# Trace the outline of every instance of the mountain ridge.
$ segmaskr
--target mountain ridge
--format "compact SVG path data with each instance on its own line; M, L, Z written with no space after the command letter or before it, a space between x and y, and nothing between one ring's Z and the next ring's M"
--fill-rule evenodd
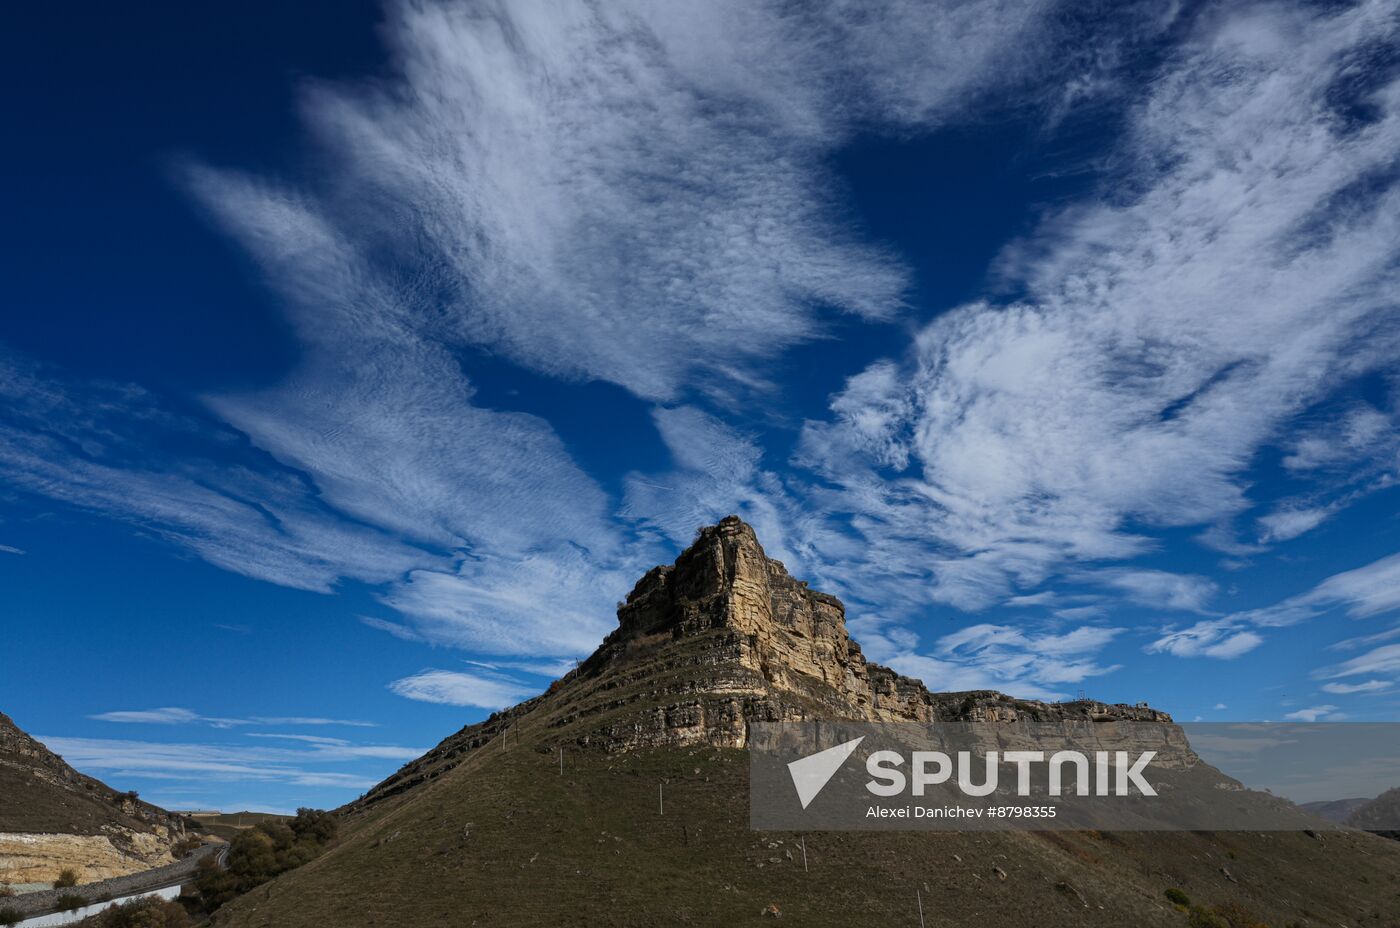
M614 752L661 745L745 748L748 723L835 718L887 722L976 721L1153 721L1173 726L1170 714L1142 705L1111 704L1088 700L1060 704L1017 698L992 690L933 693L920 681L868 660L847 629L843 602L791 576L780 561L767 557L752 527L733 515L698 530L694 542L669 565L655 566L640 579L618 608L618 625L589 657L550 686L548 691L460 730L344 808L353 813L441 774L531 716L543 713L556 737L571 744Z
M1048 704L987 692L939 694L866 660L846 634L841 603L791 578L737 518L704 529L674 564L649 570L620 607L618 626L592 655L538 696L460 730L343 809L341 838L325 854L217 910L216 928L466 925L729 925L764 921L775 913L802 925L917 924L916 887L930 923L1059 926L1261 926L1363 924L1394 925L1400 897L1400 847L1367 834L1314 832L878 831L786 833L750 829L748 727L750 722L828 718L1040 720L1062 722L1087 739L1114 737L1116 719L1154 719L1166 733L1180 729L1155 709L1088 702ZM1230 804L1240 785L1226 779L1218 796ZM1189 745L1169 734L1170 748L1189 757Z
M50 882L63 869L74 869L84 881L131 873L173 861L170 850L184 833L183 819L130 793L121 792L94 778L79 772L0 712L0 883Z

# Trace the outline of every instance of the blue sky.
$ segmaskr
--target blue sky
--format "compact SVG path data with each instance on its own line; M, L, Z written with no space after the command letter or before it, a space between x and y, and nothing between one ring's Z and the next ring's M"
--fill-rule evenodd
M867 655L940 689L997 688L1022 696L1148 700L1184 719L1394 720L1400 712L1400 525L1396 276L1400 242L1400 23L1394 2L1141 5L1034 2L880 4L416 3L25 9L6 63L18 140L6 148L5 311L0 318L0 578L5 594L0 707L82 769L171 807L338 806L454 729L540 690L614 626L613 607L648 566L672 559L698 526L737 511L794 573L841 597Z

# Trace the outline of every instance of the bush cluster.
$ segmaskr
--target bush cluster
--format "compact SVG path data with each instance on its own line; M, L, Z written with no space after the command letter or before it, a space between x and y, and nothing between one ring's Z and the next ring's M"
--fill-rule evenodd
M110 907L77 923L76 928L191 928L194 923L188 912L181 904L155 896L149 896Z
M78 877L76 873L73 869L63 869L53 884L54 889L63 888L69 888L78 885Z
M288 822L278 821L264 822L238 834L231 843L227 854L226 869L221 869L211 856L200 860L194 882L206 909L211 912L241 894L315 858L337 835L337 820L331 813L310 809L299 809L295 818Z

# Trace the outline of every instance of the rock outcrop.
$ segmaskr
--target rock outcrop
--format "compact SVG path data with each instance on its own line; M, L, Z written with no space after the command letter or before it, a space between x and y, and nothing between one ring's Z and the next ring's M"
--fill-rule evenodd
M11 885L51 883L65 870L70 870L84 883L135 873L174 862L167 833L137 831L114 825L109 835L0 833L0 883Z
M9 884L52 882L63 869L73 869L83 882L131 873L172 862L171 848L185 835L182 818L80 773L18 727L9 717L0 713L0 883Z
M844 605L835 597L809 589L807 584L790 576L782 563L766 556L752 528L733 515L714 526L701 529L694 544L671 565L654 568L638 583L619 610L619 626L593 659L615 660L630 642L657 636L678 640L719 631L724 654L758 676L752 695L792 694L833 711L837 717L883 721L987 720L1012 721L1025 716L1045 720L1073 717L1170 722L1168 714L1151 709L1086 701L1067 705L1013 699L992 691L933 694L921 682L867 660L847 631Z
M1144 706L1111 705L1093 701L1054 704L1014 698L994 691L934 693L919 681L869 661L848 634L843 603L790 576L783 563L767 557L751 526L732 516L699 531L693 544L671 565L652 568L619 606L618 626L589 658L554 684L547 693L459 731L423 757L412 762L348 808L359 809L438 776L518 726L544 727L556 738L609 751L701 744L723 747L745 747L750 722L840 718L884 722L977 721L1079 725L1102 747L1115 746L1109 722L1156 722L1182 758L1190 758L1186 740L1167 714Z

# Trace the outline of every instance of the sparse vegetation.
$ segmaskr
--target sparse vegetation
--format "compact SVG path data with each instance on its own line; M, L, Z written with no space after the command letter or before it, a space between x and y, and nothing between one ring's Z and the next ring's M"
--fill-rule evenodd
M7 884L0 884L0 898L9 898L15 896L16 894L15 890Z
M77 923L80 928L190 928L194 922L185 908L177 902L150 896L111 907Z
M6 928L11 928L19 923L22 919L21 914L14 908L10 906L0 907L0 926L6 926Z
M82 895L71 893L59 896L56 902L57 908L62 911L72 911L83 907L88 904L86 899Z
M212 912L232 899L267 881L314 859L336 836L339 824L331 812L302 808L291 821L262 822L238 834L231 843L227 856L227 868L221 870L211 857L200 861L194 882L206 910Z
M1167 889L1164 894L1167 900L1178 906L1190 907L1190 898L1185 892L1178 888L1173 887Z
M200 836L196 835L188 835L175 844L172 848L172 855L178 859L182 859L190 855L203 846L204 842Z
M1226 903L1212 906L1191 906L1188 918L1188 928L1270 928L1267 924L1261 921L1244 907L1234 903Z
M62 870L52 886L56 889L69 888L78 885L79 880L76 872L72 868L67 868Z

